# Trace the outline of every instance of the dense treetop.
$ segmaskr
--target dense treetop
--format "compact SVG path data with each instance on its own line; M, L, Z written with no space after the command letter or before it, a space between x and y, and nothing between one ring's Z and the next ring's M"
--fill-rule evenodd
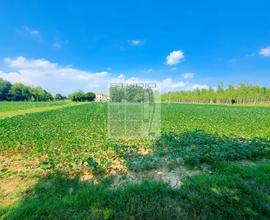
M150 88L145 88L141 86L133 85L128 85L124 86L114 86L110 87L110 95L111 101L116 102L145 102L143 101L153 102L154 98L154 94L152 89Z
M84 101L94 101L96 97L95 93L91 92L89 92L85 93L81 91L79 91L69 94L69 98L73 101L79 102Z

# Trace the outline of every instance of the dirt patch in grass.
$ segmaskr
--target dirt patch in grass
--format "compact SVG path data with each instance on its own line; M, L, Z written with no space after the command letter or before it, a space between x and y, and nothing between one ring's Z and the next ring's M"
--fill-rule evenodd
M15 175L22 176L45 175L44 170L40 169L40 164L41 158L35 157L37 158L26 158L22 155L16 155L10 156L12 155L6 156L7 155L4 156L0 155L0 179Z
M26 178L14 177L10 177L8 178L2 179L0 182L0 195L1 205L2 207L11 205L15 203L20 199L22 194L29 188L30 188L36 183L36 179L34 178Z
M146 147L140 146L139 145L137 153L142 156L148 155L152 153L153 151L153 150Z
M1 207L6 207L14 204L20 199L22 195L27 189L32 187L36 182L37 176L41 176L46 175L46 172L40 168L40 158L28 158L24 155L20 155L16 154L14 155L0 155L0 195Z
M186 178L192 176L201 172L202 171L196 170L189 170L182 166L181 167L177 167L172 169L165 168L167 167L157 169L147 170L136 172L129 172L127 175L123 174L117 174L114 178L113 182L111 186L112 188L116 188L122 185L132 183L140 183L146 180L151 180L162 181L170 185L171 187L176 188L182 185L182 181Z

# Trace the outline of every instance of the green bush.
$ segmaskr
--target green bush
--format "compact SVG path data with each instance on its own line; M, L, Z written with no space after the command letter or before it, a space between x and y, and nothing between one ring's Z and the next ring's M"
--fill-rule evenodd
M79 102L90 101L94 101L95 97L96 97L95 94L96 93L90 92L85 93L81 91L79 91L69 94L69 98L73 101Z
M7 100L8 100L8 95L10 90L12 86L12 84L10 82L3 80L0 78L0 101Z

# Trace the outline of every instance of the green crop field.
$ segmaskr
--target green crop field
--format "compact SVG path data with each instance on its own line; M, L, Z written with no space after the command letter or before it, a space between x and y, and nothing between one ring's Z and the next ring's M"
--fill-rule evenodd
M7 219L217 219L270 219L270 106L240 106L176 104L161 104L161 135L154 139L110 139L107 135L108 117L108 107L106 103L74 104L68 102L50 103L16 103L12 102L0 104L0 218Z

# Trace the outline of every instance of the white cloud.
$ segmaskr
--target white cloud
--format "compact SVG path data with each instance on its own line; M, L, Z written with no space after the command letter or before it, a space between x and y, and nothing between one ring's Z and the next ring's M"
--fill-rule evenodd
M186 86L188 86L188 83L183 81L174 81L174 80L170 78L167 78L158 83L159 85L159 89L164 92L171 91L181 90L186 89Z
M54 42L52 45L52 47L57 48L61 48L62 44L59 42Z
M147 73L153 72L153 69L151 68L147 69L140 70L142 71L140 72Z
M66 45L70 42L68 40L64 40L56 39L52 44L51 46L54 48L60 48L65 45Z
M137 39L133 39L135 40L129 40L128 42L133 46L138 46L143 45L144 41Z
M44 59L26 59L25 57L21 56L18 57L14 59L8 58L10 57L4 58L4 62L10 67L21 69L37 69L41 68L48 69L56 68L57 64L53 63Z
M266 57L270 57L270 46L260 49L259 54Z
M13 83L20 82L32 86L40 86L53 93L59 92L65 94L78 90L99 92L103 92L107 93L109 84L112 83L156 83L159 89L163 92L182 90L187 90L197 88L206 88L208 85L193 84L186 81L178 81L171 78L167 78L159 80L134 77L127 77L123 74L114 75L106 71L94 72L86 71L66 66L62 66L56 63L51 62L45 59L30 59L20 56L14 59L5 57L4 62L10 70L9 72L0 70L0 77Z
M178 51L172 51L166 58L167 62L165 62L169 65L174 65L180 63L180 62L184 57L184 52L180 50L176 50Z
M194 73L192 72L189 72L185 73L182 75L184 79L190 79L194 78Z
M28 26L24 26L24 28L23 26L21 30L25 33L25 34L30 35L34 37L40 38L41 36L41 32L39 30L30 28Z
M86 91L89 90L94 91L105 90L107 86L106 84L108 80L108 73L104 71L95 73L89 72L74 68L68 67L63 67L58 64L49 61L44 59L28 59L21 56L14 59L10 58L5 58L4 62L11 70L10 72L6 72L0 71L0 77L5 79L13 83L17 82L21 82L33 86L41 86L49 91L54 92L52 93L60 92L64 94L67 94L73 91L81 89Z
M172 71L176 71L178 69L175 67L173 67L168 70Z
M36 30L32 30L29 32L33 35L40 35L40 31Z

